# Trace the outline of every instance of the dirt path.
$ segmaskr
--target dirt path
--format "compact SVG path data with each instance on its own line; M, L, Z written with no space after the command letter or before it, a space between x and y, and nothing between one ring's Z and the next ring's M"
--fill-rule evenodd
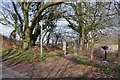
M2 78L30 78L26 76L22 74L20 74L20 73L10 69L10 68L5 67L7 66L2 66ZM0 70L1 72L1 68Z
M37 63L35 62L31 64L20 63L16 65L12 66L12 64L7 64L10 62L4 62L4 64L9 65L9 66L11 69L21 73L23 73L30 77L31 78L48 78L46 79L53 78L68 78L66 77L75 78L87 77L90 78L106 78L107 76L103 74L101 74L98 72L96 72L96 68L91 66L87 66L80 64L78 64L74 62L71 60L70 60L69 56L67 57L55 57L49 58L46 60L40 63Z
M5 78L28 78L30 77L23 75L25 74L20 74L20 73L15 71L11 69L6 66L4 66L1 62L0 64L0 79Z

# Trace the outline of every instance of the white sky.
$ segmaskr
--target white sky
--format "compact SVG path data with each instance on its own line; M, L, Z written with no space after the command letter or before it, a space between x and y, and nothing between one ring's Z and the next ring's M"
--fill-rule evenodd
M3 26L1 23L0 25L0 34L4 35L8 37L9 37L11 31L15 29L13 27ZM64 28L68 23L69 22L62 20L64 21L60 20L62 21L58 21L57 24L58 26ZM0 9L1 11L1 7ZM0 1L1 1L2 0L0 0ZM63 29L62 28L62 30L63 30Z
M15 29L12 27L8 27L7 25L7 27L2 25L1 23L0 26L0 34L4 35L8 37L9 37L10 32L13 30Z
M8 37L9 37L10 33L15 29L12 27L5 26L1 24L0 24L0 34L4 35ZM57 24L58 26L63 28L64 27L69 23L66 21L58 21Z

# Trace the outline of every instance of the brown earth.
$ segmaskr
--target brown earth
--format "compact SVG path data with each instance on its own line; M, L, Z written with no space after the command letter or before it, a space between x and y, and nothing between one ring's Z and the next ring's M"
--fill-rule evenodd
M84 77L91 78L109 78L113 76L110 76L100 73L98 68L93 67L91 66L87 66L80 64L77 63L72 60L73 54L69 54L64 57L52 57L45 60L40 63L41 62L25 63L19 63L15 64L13 61L9 60L2 62L2 64L3 64L14 70L27 75L28 76L30 76L32 78L49 78L47 79L52 78L65 78L63 77L78 78ZM3 42L2 48L4 48L8 49L8 48L12 46L10 45L15 43L13 42L7 38L6 37L2 37L1 39L0 37L0 42L4 41ZM53 48L52 51L52 52L57 53L57 52L61 53L60 51ZM36 52L39 52L39 48L35 47L34 46L34 50L36 50ZM13 45L12 48L14 48ZM19 44L19 41L18 42Z
M10 39L5 36L0 35L0 51L4 49L5 50L12 48L20 48L22 44L22 41L14 40Z
M98 69L94 67L90 66L86 66L81 64L78 64L74 62L67 58L55 57L53 58L49 58L46 60L40 63L34 63L30 64L20 63L16 65L12 66L14 65L10 64L12 62L10 61L3 62L3 64L10 67L10 68L23 74L27 74L26 75L31 77L34 78L64 78L68 77L73 78L79 78L83 77L88 78L104 78L109 77L109 78L112 76L107 76L104 74L100 74L102 73L98 72Z

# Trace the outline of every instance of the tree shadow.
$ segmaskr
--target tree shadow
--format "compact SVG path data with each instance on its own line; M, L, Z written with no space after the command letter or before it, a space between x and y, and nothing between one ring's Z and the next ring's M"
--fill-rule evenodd
M61 71L62 67L65 65L66 61L63 62L63 64L60 67L58 66L60 64L58 60L57 63L55 64L55 66L52 67L52 69L49 71L49 73L46 75L46 77L45 77L46 79L49 80L50 75L53 74L52 72L54 71L55 69L58 68L56 74L53 75L53 76L58 76L60 74L60 71ZM59 68L58 68L59 67Z

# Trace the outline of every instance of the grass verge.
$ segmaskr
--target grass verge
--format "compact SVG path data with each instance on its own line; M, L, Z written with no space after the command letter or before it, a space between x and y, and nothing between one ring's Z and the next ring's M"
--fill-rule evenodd
M78 55L74 57L73 58L73 59L76 63L81 64L87 66L91 66L95 67L99 69L100 73L112 76L116 78L120 78L120 66L114 65L107 63L94 63L96 62L86 60L84 56L82 55Z

